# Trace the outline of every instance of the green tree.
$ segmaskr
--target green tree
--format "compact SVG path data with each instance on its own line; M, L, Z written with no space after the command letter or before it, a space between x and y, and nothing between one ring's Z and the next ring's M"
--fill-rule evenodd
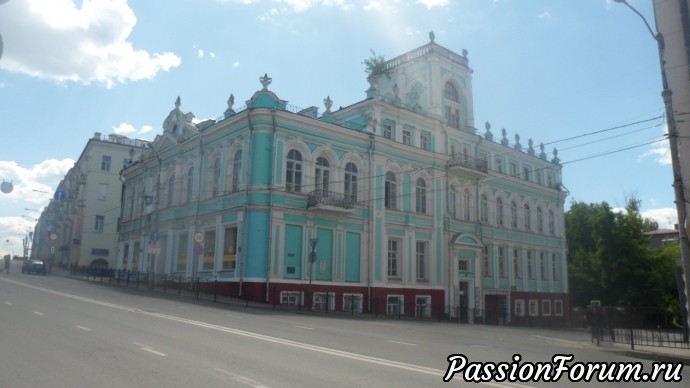
M598 204L589 204L573 202L565 217L567 241L569 250L569 277L571 304L575 306L587 306L591 300L601 300L603 304L624 305L630 303L640 306L667 306L677 295L675 291L674 260L674 251L670 249L658 250L651 249L644 232L658 229L658 224L652 220L642 217L640 213L640 201L635 198L627 199L625 211L615 211L605 202Z

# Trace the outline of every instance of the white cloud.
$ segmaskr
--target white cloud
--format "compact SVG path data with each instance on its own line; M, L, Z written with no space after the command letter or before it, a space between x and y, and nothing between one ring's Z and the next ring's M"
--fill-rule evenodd
M367 2L367 4L362 8L366 11L374 10L378 10L381 9L382 5L379 1L373 0L371 0Z
M0 67L6 70L63 83L69 82L100 83L110 88L116 83L154 78L159 71L167 71L180 65L181 59L172 52L154 53L135 49L128 39L137 21L136 16L125 0L98 0L84 1L79 9L72 0L28 0L9 2L3 6L0 18L4 40L4 51Z
M155 129L149 125L145 125L140 128L136 128L132 125L126 122L124 122L113 128L113 133L123 135L132 138L136 138L141 139L141 136L153 131Z
M552 17L551 13L547 11L545 11L536 16L538 17L537 18L544 20L550 20Z
M674 208L659 208L657 209L651 209L641 212L641 215L645 218L650 218L655 220L659 225L659 229L673 229L674 225L678 223L677 214L677 210Z
M238 68L240 65L239 61L235 61L232 66L234 68Z
M201 58L203 58L205 54L203 49L198 49L197 52L197 56Z
M435 7L441 7L449 5L450 1L451 0L417 0L417 3L425 6L429 9Z
M279 13L278 9L274 8L272 8L264 14L258 17L261 22L272 21L274 17L278 15Z

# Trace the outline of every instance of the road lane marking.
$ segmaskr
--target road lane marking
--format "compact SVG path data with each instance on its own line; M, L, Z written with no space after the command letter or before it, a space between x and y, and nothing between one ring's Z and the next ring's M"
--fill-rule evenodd
M32 312L36 315L42 316L46 315L44 313L36 311Z
M6 305L12 305L12 302L9 302L8 301L4 302Z
M248 377L239 375L223 369L215 368L215 371L222 373L230 377L230 379L236 382L250 386L254 388L267 388L269 387Z
M402 345L413 346L418 346L417 344L402 342L398 341L388 340L388 342Z
M531 335L532 337L549 340L558 341L573 344L579 344L579 343L575 341L565 340L557 338L544 336L536 335Z
M133 342L133 344L140 347L140 349L163 357L167 356L167 354L160 352L151 347L147 345L142 344L135 342Z
M92 329L90 329L90 328L78 325L75 326L75 327L82 330L87 331L92 331Z
M2 280L26 287L55 295L124 311L141 314L186 324L192 326L200 327L245 337L302 349L357 361L431 375L441 378L447 371L438 369L391 360L315 345L290 340L232 328L159 313L148 312L135 308L57 291L3 278ZM532 386L523 385L512 383L482 382L478 385L483 385L501 388L512 387L531 388ZM153 351L150 348L141 350Z
M226 314L226 316L234 318L245 318L241 315L235 314Z
M314 328L310 327L302 326L294 325L295 328L298 328L308 330L314 330Z

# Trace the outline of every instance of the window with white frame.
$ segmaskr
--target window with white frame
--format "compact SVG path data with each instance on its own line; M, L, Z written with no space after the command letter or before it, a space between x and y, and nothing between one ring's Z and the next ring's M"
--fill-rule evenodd
M402 135L403 144L407 145L411 145L411 141L412 135L410 130L406 129L407 130L403 130Z
M498 197L496 200L496 221L497 225L502 226L504 226L504 209L503 202L502 198Z
M301 192L302 186L302 156L300 152L294 149L293 149L288 152L287 156L286 175L286 190L290 192Z
M99 232L103 232L104 230L105 221L105 217L101 215L97 215L96 217L95 215L95 220L94 231Z
M393 122L387 121L383 123L383 134L384 138L389 139L394 139L394 126Z
M485 223L488 223L489 217L488 212L489 214L488 198L485 194L481 194L480 199L480 203L481 209L480 213L481 221Z
M98 191L97 198L100 200L107 200L108 184L103 183L99 183L98 186Z
M540 276L541 280L547 280L547 275L545 257L543 252L539 252L540 258L539 262L540 270Z
M538 207L536 217L537 215L537 230L539 233L543 233L544 232L543 217L543 212L541 208L542 207Z
M496 171L500 173L504 173L504 170L503 159L499 157L498 156L495 160L495 167Z
M429 150L429 135L425 133L421 133L420 136L420 148L424 150Z
M524 212L523 216L524 220L524 229L528 231L531 230L531 212L530 207L527 203L524 206Z
M427 208L427 194L426 196L427 190L425 180L422 178L418 178L416 181L415 209L417 213L426 214Z
M505 254L504 248L499 246L498 251L498 263L499 277L503 278L507 278L506 277Z
M529 279L534 279L534 270L533 266L532 253L531 251L527 251L526 255L527 255L527 274Z
M397 183L396 178L394 172L388 171L385 176L384 201L385 207L388 209L397 209Z
M188 233L180 233L177 237L177 251L176 264L175 268L177 272L182 272L186 271L187 263L187 258L188 252L187 254L188 242Z
M513 249L513 266L514 278L516 279L520 279L521 277L521 265L519 255L519 250L517 249Z
M111 156L105 155L102 156L101 165L101 171L105 171L108 172L110 171L111 163Z
M516 317L524 317L525 315L525 301L522 299L516 299L515 302L515 309L514 313Z
M550 316L551 314L551 300L542 300L542 308L541 306L543 316Z
M220 156L217 156L214 161L212 174L211 179L211 197L216 197L219 195L220 187L219 189L221 174L221 168L220 164L221 164Z
M461 259L459 260L458 261L458 270L461 272L470 272L469 260Z
M526 166L524 166L523 169L523 179L526 181L530 181L530 168Z
M548 215L549 234L554 235L555 235L555 218L553 210L549 210Z
M312 309L318 311L333 311L335 303L335 293L317 292L313 294L313 304Z
M555 300L554 301L554 315L557 316L563 316L563 301L559 299Z
M360 294L343 294L343 311L348 312L361 313L363 310L363 296Z
M387 315L404 315L404 297L401 295L387 295Z
M463 198L463 216L465 221L469 221L471 217L471 212L470 208L471 200L471 195L469 189L465 189L464 191Z
M450 186L449 201L449 209L450 215L452 219L457 219L457 194L456 187L453 185Z
M518 226L518 210L517 205L515 201L511 201L511 224L512 228L517 228Z
M415 317L431 317L431 296L415 296Z
M193 191L194 183L193 185L194 173L194 169L193 167L189 167L186 178L186 188L185 192L186 196L185 199L186 203L190 203L192 200Z
M490 277L491 275L491 262L489 254L489 248L485 246L483 252L483 276L486 277Z
M387 267L388 269L387 273L389 278L397 278L400 276L399 269L399 261L400 255L399 246L401 245L399 240L395 239L389 239L388 242Z
M529 302L529 315L532 316L538 316L539 314L539 301L535 299L530 299Z
M223 245L223 256L222 269L225 270L234 271L236 268L237 252L237 226L228 226L224 228Z
M510 175L514 176L512 177L517 177L518 174L517 165L515 162L511 162L510 165Z
M559 275L558 277L559 270L558 266L557 257L555 253L552 253L551 258L552 278L555 281L559 280Z
M329 190L330 172L330 164L328 160L324 157L318 157L316 161L315 176L315 187L317 192L324 195L328 195Z
M424 281L428 280L428 242L420 241L416 241L416 260L417 280L421 280Z
M240 180L242 168L242 150L239 150L234 153L232 172L231 187L231 192L235 192L239 190Z
M358 170L356 165L351 162L346 163L345 174L344 191L347 199L355 203L357 202L357 186Z
M174 201L175 187L175 174L173 173L169 176L167 184L167 206L170 207L175 205Z
M280 291L280 304L288 306L299 306L303 305L303 292L299 291Z

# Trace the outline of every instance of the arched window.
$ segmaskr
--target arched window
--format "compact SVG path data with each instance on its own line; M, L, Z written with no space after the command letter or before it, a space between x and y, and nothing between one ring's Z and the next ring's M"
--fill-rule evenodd
M481 206L481 213L480 211L481 222L488 223L488 200L487 195L483 194L480 196Z
M446 99L451 101L457 103L459 102L458 93L455 85L450 81L445 82L444 95Z
M192 201L193 187L193 167L189 167L186 178L186 195L185 199L186 203L190 203Z
M555 235L555 218L553 210L549 210L548 216L549 228L549 232L551 235Z
M543 233L544 229L543 228L543 213L541 207L538 207L537 210L537 230L539 233Z
M416 204L415 209L417 213L426 213L427 208L426 197L426 184L423 178L418 178L416 181Z
M385 180L385 193L384 204L386 208L391 209L397 209L397 185L396 178L394 173L390 171L386 173Z
M287 158L286 181L286 190L292 192L301 192L302 184L302 156L300 152L293 149L288 152Z
M211 180L212 191L211 192L212 197L215 197L219 195L220 173L221 175L220 161L220 157L217 157L214 162L213 169L213 174Z
M235 151L233 162L231 186L231 191L234 192L238 191L240 182L242 167L242 150Z
M496 199L496 219L497 225L502 226L504 226L504 215L503 202L501 198L500 197Z
M530 208L528 204L524 204L524 229L529 231L530 229L531 231L531 213Z
M518 227L518 212L517 205L514 200L511 203L511 225L514 229Z
M318 157L316 162L315 177L315 187L317 192L322 194L327 195L329 190L330 166L329 162L326 158L322 157Z
M346 197L346 199L356 204L357 200L357 175L358 171L357 167L354 163L350 162L346 164L345 173L345 183L344 190Z

